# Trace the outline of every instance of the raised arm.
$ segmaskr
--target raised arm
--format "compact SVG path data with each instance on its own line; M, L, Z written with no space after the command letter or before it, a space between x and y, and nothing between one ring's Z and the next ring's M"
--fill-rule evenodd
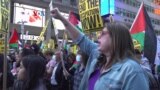
M58 9L59 8L55 8L51 11L51 15L55 18L61 20L65 27L68 31L73 41L74 39L75 41L76 37L77 39L80 33L70 22L61 15Z
M90 40L86 37L80 32L78 32L80 31L76 29L75 26L74 26L65 18L61 15L59 10L57 9L59 8L55 8L51 11L51 15L55 18L61 20L69 34L73 41L77 42L75 43L79 45L81 50L83 51L88 55L93 51L91 50L95 49L97 45Z

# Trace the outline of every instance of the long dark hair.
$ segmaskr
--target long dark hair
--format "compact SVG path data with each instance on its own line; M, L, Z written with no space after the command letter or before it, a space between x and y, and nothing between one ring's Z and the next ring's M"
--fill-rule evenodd
M21 54L21 57L24 57L28 55L35 55L34 51L32 49L24 48L23 48L20 54Z
M135 59L134 56L134 48L131 36L129 32L129 28L125 25L121 23L116 22L112 22L110 23L106 23L104 27L105 29L106 27L108 31L111 38L111 42L112 44L110 54L111 52L111 56L110 60L107 60L108 61L109 61L107 65L105 65L105 68L111 67L114 63L124 60L124 58L131 58ZM101 65L101 66L105 64L106 62L106 58L107 59L105 55L101 54L99 57L99 59L102 59L97 61L100 63L97 63Z
M72 65L74 63L76 59L76 55L74 53L70 53L67 58L69 61L69 59L73 60Z
M22 59L22 63L24 67L26 70L26 77L25 86L25 90L30 90L36 87L40 79L42 79L44 75L45 71L45 61L42 57L35 55L31 55L27 56Z

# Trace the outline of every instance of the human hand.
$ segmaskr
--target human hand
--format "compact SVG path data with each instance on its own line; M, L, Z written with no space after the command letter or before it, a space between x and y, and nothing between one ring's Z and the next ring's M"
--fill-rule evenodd
M58 8L53 8L51 11L51 16L57 19L60 19L60 21L62 17L63 19L63 17L60 12Z
M63 73L65 77L66 80L68 76L70 76L69 72L65 69L64 68Z

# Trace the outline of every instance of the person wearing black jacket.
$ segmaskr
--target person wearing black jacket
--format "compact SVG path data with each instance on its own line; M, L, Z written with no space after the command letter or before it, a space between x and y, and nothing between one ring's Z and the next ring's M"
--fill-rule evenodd
M51 78L52 90L69 90L69 86L68 79L64 76L63 72L63 68L60 56L61 54L61 52L60 51L56 51L55 53L56 59L56 64L53 70ZM69 69L66 64L65 62L65 67L67 71Z
M2 90L3 86L2 88L3 84L3 67L4 55L2 54L0 54L0 90ZM14 82L14 78L9 69L7 71L7 88L8 88L12 87ZM9 64L7 64L8 66L9 68Z

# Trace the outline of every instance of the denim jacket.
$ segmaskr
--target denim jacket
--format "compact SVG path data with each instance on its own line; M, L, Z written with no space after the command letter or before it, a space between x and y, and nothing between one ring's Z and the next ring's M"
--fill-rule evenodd
M105 71L107 72L102 73L96 82L94 88L94 90L149 90L149 85L148 80L139 64L135 61L130 59L131 58L127 58L121 61L122 62L117 62L117 63L111 66L112 67ZM91 41L86 37L82 34L80 34L76 40L74 42L79 45L80 49L88 55L89 55L89 57L85 71L85 72L80 84L79 90L88 90L88 83L90 75L94 72L96 63L97 63L97 59L99 55L99 51L97 49L97 44Z

